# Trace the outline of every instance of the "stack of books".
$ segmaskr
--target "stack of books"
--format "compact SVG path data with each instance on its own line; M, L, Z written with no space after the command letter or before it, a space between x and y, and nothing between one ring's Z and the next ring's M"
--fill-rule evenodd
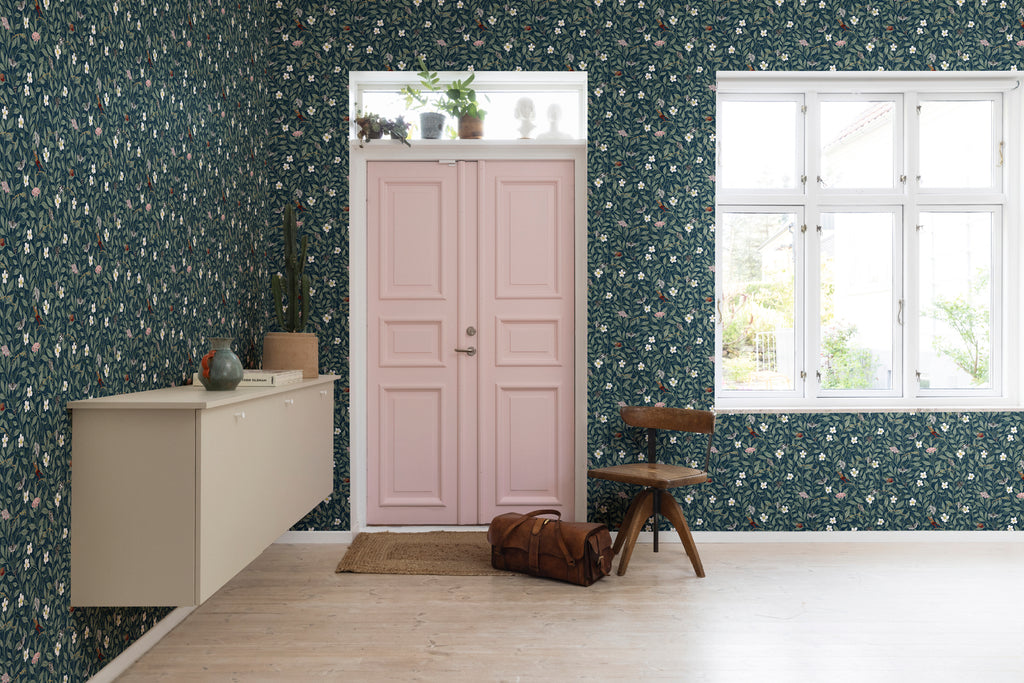
M238 386L242 387L249 386L280 386L300 382L304 379L302 369L290 370L276 370L244 369L242 379ZM195 372L193 376L193 385L201 385L199 373Z

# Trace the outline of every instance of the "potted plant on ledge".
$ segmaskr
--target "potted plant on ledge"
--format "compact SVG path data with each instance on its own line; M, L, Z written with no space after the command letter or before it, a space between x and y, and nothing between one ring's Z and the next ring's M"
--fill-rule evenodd
M466 79L453 81L445 91L445 97L439 102L438 107L459 120L458 132L461 139L478 139L483 137L483 120L486 114L485 110L479 107L475 90L469 86L475 78L475 74L470 74Z
M285 260L285 274L279 273L272 275L271 282L278 324L285 332L271 332L266 335L264 342L262 367L266 370L280 370L303 369L303 378L317 378L319 373L318 360L318 341L315 334L303 332L309 320L311 300L311 286L310 275L303 273L307 255L307 236L302 236L300 244L296 246L297 226L291 201L285 206L283 227Z
M384 134L388 134L392 139L399 140L407 146L411 146L408 140L408 125L401 116L394 119L388 119L372 113L357 114L355 121L357 128L357 137L362 148L364 142L382 138Z
M432 108L437 107L436 98L430 95L440 93L445 89L441 86L438 74L428 70L422 58L418 60L422 71L416 73L420 80L421 87L407 86L400 91L405 98L405 104L409 109ZM437 111L425 111L420 114L420 122L421 138L426 139L439 139L443 131L446 115Z

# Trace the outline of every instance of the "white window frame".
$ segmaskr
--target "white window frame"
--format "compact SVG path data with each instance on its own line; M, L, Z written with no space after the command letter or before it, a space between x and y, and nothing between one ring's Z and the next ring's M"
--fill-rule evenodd
M718 214L802 210L807 227L800 245L793 244L797 260L797 330L798 365L803 362L803 382L796 392L724 390L721 372L721 320L716 316L716 408L722 410L887 410L1002 409L1019 406L1022 380L1018 334L1024 298L1024 284L1018 275L1024 256L1019 224L1024 196L1021 186L1022 131L1020 74L1016 72L718 72L717 99L803 99L806 107L801 128L805 137L802 153L804 184L800 191L748 191L717 188L716 207ZM816 227L820 214L845 210L896 212L893 283L894 314L905 324L894 324L893 391L823 391L817 378L819 315L818 259L821 250ZM918 267L918 211L993 211L992 256L992 343L991 388L979 389L922 389L917 379L918 326L907 322L919 320ZM917 104L929 100L975 99L989 95L1003 106L993 108L993 139L1001 142L993 171L993 187L958 191L919 188ZM815 180L820 176L818 102L870 97L898 100L894 157L896 182L891 190L822 188ZM715 270L724 272L720 260Z

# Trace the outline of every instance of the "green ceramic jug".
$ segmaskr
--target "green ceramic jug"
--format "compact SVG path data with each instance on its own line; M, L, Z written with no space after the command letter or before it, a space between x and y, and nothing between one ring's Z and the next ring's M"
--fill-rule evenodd
M202 358L199 376L201 383L207 390L218 391L234 390L241 381L243 376L243 368L240 360L230 347L231 338L210 338L211 350Z

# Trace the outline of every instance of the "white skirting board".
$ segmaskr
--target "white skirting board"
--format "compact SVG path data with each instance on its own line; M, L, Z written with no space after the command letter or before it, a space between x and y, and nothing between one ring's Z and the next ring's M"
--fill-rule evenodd
M89 679L88 683L112 683L134 663L154 646L177 625L197 608L191 606L177 608L157 623L118 656L113 659L102 669Z
M889 531L877 530L860 531L802 531L798 532L754 531L723 532L719 531L693 531L696 544L709 543L825 543L960 542L1024 542L1024 531L992 530L964 531L922 530L918 531L902 530ZM325 543L346 544L351 542L355 535L353 531L287 531L275 543ZM383 526L363 529L367 531L385 531L411 533L440 530L455 531L486 531L486 526L450 527L389 527ZM678 535L672 530L659 532L659 543L680 543ZM641 532L638 543L653 543L653 532Z

